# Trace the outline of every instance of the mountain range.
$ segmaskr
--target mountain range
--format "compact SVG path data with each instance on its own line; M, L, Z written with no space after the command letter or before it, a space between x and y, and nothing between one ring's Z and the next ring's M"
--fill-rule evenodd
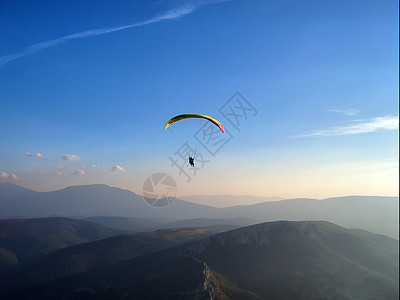
M215 207L220 207L218 208L227 207L238 205L242 205L246 202L246 205L250 205L265 202L283 200L283 198L275 196L276 197L264 197L248 195L238 195L240 196L232 195L189 195L180 197L180 199L193 203Z
M141 255L169 248L213 235L225 231L237 228L237 226L214 226L203 228L177 228L135 233L127 231L116 231L88 221L63 218L38 218L25 220L22 225L20 220L12 220L0 221L0 233L13 233L0 236L0 244L4 253L9 253L16 257L16 264L6 264L9 255L5 256L0 253L0 278L0 289L19 289L26 286L37 284L84 272L104 266L115 264ZM93 232L103 231L109 229L102 238ZM10 224L14 221L18 224Z
M205 226L208 219L226 220L230 219L247 220L241 225L246 225L264 221L289 220L295 221L306 220L325 220L349 228L355 228L364 229L376 233L384 234L398 239L399 209L398 197L366 196L351 196L330 198L321 200L301 198L267 202L250 205L241 205L221 208L217 208L188 202L177 198L169 206L157 208L148 205L141 196L130 191L104 185L95 185L73 186L61 190L50 192L37 192L9 183L0 183L0 219L20 217L21 218L59 216L77 218L102 217L118 217L147 219L146 224L152 220L157 223L168 223L185 220L190 223L192 219L203 219Z
M398 240L361 230L350 230L325 221L278 221L258 224L231 230L221 228L207 232L202 229L171 229L153 232L116 236L105 239L64 248L17 266L4 269L0 276L0 297L6 299L108 299L112 298L143 299L398 299L399 287L399 277Z

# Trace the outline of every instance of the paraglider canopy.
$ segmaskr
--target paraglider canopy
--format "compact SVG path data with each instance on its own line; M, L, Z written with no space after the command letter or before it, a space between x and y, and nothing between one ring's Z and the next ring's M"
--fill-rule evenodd
M207 120L213 123L224 133L225 131L224 126L217 120L216 119L206 115L196 114L182 114L174 117L169 120L168 121L165 125L165 130L171 125L181 120L189 118L202 118Z

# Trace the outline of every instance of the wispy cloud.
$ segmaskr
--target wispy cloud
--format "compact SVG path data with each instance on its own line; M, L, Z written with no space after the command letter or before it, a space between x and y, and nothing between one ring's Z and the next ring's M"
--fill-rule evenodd
M111 168L111 171L115 171L113 172L120 171L125 171L126 169L118 165L114 166Z
M213 4L228 1L226 0L213 0L208 1L191 1L185 4L184 6L172 9L164 13L144 21L132 23L127 25L107 28L94 29L67 35L56 39L40 42L32 45L20 52L0 57L0 67L17 59L23 57L34 54L40 51L51 47L58 46L70 41L80 39L102 35L146 25L159 22L165 20L172 20L187 15L191 13L200 7L207 4Z
M329 136L352 135L374 132L378 131L399 130L399 116L384 116L380 117L373 118L369 120L359 121L357 123L344 126L334 127L327 129L318 130L310 133L298 136L296 137L324 137Z
M81 159L81 156L80 156L73 154L67 154L63 156L62 157L63 160L72 161L76 161Z
M31 157L44 158L44 157L41 153L37 153L33 154L29 152L25 152L27 153L25 155L29 157Z
M359 114L360 112L360 110L354 109L347 109L341 108L337 108L335 109L328 109L325 111L333 112L341 114L348 116L355 116Z

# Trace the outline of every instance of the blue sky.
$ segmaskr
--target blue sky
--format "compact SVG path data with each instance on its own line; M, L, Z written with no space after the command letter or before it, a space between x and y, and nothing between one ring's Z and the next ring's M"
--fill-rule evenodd
M177 1L166 1L1 1L0 9L0 179L38 190L51 190L77 184L104 183L129 189L140 194L145 178L155 172L165 172L173 176L178 185L178 195L199 194L245 194L288 197L324 197L353 194L396 195L398 186L398 1L373 1ZM233 138L214 156L210 155L192 136L206 121L186 120L164 132L164 124L173 115L192 112L211 115L222 121ZM189 182L170 162L186 140L209 161L193 176ZM224 117L219 110L238 91L257 111L257 115L242 122L239 133Z

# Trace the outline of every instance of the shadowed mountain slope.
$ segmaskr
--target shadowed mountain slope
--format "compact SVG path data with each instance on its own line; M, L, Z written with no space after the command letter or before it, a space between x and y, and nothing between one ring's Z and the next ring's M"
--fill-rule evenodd
M33 257L41 256L62 248L74 245L97 240L124 233L125 231L108 228L98 224L82 220L78 220L66 218L37 218L35 219L20 219L0 220L0 247L16 255L19 261L25 261Z
M0 277L0 289L19 288L47 282L59 278L81 273L130 259L137 256L166 249L206 237L235 228L234 226L214 226L203 228L181 228L159 230L150 232L143 232L126 235L122 235L106 238L95 242L85 243L65 248L54 252L50 254L30 261L17 267L6 269Z
M173 221L169 220L148 219L140 218L111 217L110 217L91 217L84 219L86 220L109 227L117 229L137 231L146 231L171 228L183 228L200 227L224 225L230 225L240 227L258 223L261 221L248 218L235 218L225 219L201 218L178 220Z
M398 281L398 244L396 240L363 231L349 230L327 222L295 222L281 221L254 225L218 234L202 240L171 249L139 256L126 261L104 267L78 275L67 277L26 289L10 291L4 294L5 297L23 299L29 296L33 299L45 298L74 298L97 299L126 297L131 298L162 299L327 299L398 299L399 286Z

